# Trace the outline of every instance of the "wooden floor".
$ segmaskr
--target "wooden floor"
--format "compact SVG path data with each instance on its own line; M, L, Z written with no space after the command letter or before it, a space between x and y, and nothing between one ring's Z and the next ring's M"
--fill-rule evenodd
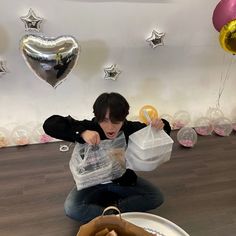
M210 136L206 137L198 137L198 144L192 149L181 148L175 141L172 154L172 159L153 172L138 173L160 187L165 196L165 203L158 209L150 212L168 219L180 226L192 236L236 236L236 134L234 133L227 137ZM75 236L80 225L64 215L63 203L68 193L73 186L73 182L68 165L72 149L68 152L59 152L60 143L56 143L32 145L21 147L0 148L0 236ZM176 141L176 132L172 132L172 137Z

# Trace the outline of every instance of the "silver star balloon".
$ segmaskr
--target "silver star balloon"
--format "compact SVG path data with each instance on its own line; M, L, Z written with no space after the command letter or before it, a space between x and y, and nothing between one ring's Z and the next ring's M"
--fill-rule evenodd
M111 65L111 66L104 69L105 75L104 79L111 80L116 80L121 72L117 67L117 66L118 65L115 64Z
M150 45L153 49L157 47L158 46L163 46L164 44L163 39L165 35L166 34L162 32L158 32L154 30L152 31L152 35L145 41L149 42Z
M30 9L27 15L25 16L20 17L20 19L24 22L25 26L25 30L28 31L35 31L39 32L40 30L40 26L42 22L43 19L37 16L36 15L32 9L30 7Z
M0 76L1 76L7 73L7 68L6 70L5 62L1 61L0 62Z

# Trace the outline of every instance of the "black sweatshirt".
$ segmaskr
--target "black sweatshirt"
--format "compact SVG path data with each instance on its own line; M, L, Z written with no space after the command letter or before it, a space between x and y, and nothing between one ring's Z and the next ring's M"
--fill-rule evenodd
M46 120L43 125L43 130L44 128L45 133L57 139L65 140L66 141L73 142L86 143L81 136L82 132L86 130L92 130L98 132L101 140L107 139L104 132L94 117L92 120L85 120L79 121L74 119L70 116L65 117L57 115L53 115ZM128 144L129 135L145 127L146 124L136 121L131 121L125 120L123 125L120 131L123 131L126 139L126 143ZM131 185L135 185L137 178L136 174L133 170L127 169L125 173L119 178L112 181L115 183L126 186ZM161 119L164 123L164 129L168 135L171 133L171 128L167 120Z

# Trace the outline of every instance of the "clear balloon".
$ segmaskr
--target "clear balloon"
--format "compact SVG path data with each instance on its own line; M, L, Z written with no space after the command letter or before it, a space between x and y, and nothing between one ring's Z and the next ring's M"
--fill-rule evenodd
M149 119L148 121L149 117L151 120L154 119L158 118L158 113L155 107L154 107L150 105L146 105L142 107L139 112L139 120L144 123L147 124L149 124Z
M193 147L197 142L197 134L193 128L189 127L184 127L180 129L177 134L177 139L179 143L180 144L185 147Z
M19 145L26 145L30 143L30 133L27 127L23 126L18 126L13 129L11 134L11 138L14 144Z
M236 19L236 0L221 0L217 5L215 9L214 10L212 19L215 29L219 32L221 31L222 27L232 20Z
M232 121L227 118L223 117L220 118L216 120L215 120L213 128L215 133L220 136L229 136L231 133L233 129Z
M227 52L234 54L236 54L236 20L233 20L231 21L225 25L223 27L220 32L219 40L220 42L221 47Z
M233 126L233 130L236 131L236 121L232 124Z
M20 49L24 59L26 63L38 77L48 83L55 88L66 79L66 77L76 64L77 59L79 55L79 46L77 42L73 37L69 36L61 36L57 38L50 38L42 37L34 35L25 35L21 40L20 45Z
M216 107L211 107L207 110L206 114L206 118L207 116L214 125L215 120L220 119L218 118L224 117L224 114L221 109L220 109Z
M236 131L236 117L233 117L232 122L233 130Z
M195 128L194 128L197 133L198 134L204 136L211 135L213 131L213 126L210 119L206 117L202 117L198 119L195 122Z
M181 111L183 110L176 112L173 117L173 129L180 129L188 124L190 121L191 120L189 112L185 111Z
M32 133L33 138L35 142L40 143L47 143L52 141L53 139L53 138L45 133L43 129L42 124L38 124L34 129Z
M8 146L10 143L9 131L6 129L2 127L0 127L0 148Z
M231 116L233 128L234 131L236 131L236 107L234 108L233 109L231 113Z

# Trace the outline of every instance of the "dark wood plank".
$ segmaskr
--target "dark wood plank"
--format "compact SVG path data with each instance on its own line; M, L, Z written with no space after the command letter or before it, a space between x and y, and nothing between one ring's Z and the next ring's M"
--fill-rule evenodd
M198 142L194 148L188 149L181 147L178 142L174 143L171 160L152 172L139 172L138 174L150 180L164 192L165 202L161 207L150 212L168 219L177 224L184 229L192 236L225 236L234 235L236 230L236 136L233 132L229 137L210 136L204 137L198 136ZM0 148L0 236L31 236L35 234L46 236L75 236L81 224L68 218L64 214L63 204L68 193L74 184L68 165L73 146L66 152L60 152L59 147L63 142L32 145L21 147ZM171 135L176 142L176 130Z

